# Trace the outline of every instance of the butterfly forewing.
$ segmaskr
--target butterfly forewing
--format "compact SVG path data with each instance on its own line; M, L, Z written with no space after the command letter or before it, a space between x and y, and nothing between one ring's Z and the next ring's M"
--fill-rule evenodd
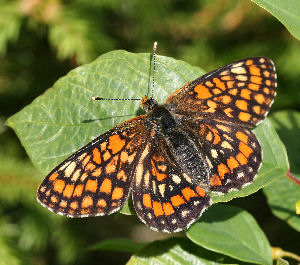
M243 126L252 127L262 121L267 114L273 102L276 92L276 76L274 64L271 60L263 57L256 57L242 60L227 65L205 75L191 82L174 93L167 99L167 103L175 104L178 113L191 117L204 116L221 119L224 119Z
M55 168L43 181L38 190L37 198L42 204L51 210L60 214L75 217L92 216L109 214L120 209L125 202L129 194L132 180L132 171L135 165L136 158L140 155L145 135L144 130L145 116L140 116L131 120L116 127L95 139L68 158Z

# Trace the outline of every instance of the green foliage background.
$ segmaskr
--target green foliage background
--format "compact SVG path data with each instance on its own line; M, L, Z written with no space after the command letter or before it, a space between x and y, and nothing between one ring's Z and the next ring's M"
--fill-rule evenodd
M8 0L0 2L0 199L0 264L125 264L173 263L188 264L192 261L207 264L249 263L270 264L270 254L263 251L269 244L300 255L300 217L295 212L295 202L300 200L300 188L281 173L277 175L272 171L264 171L269 180L254 191L269 183L264 189L244 198L235 199L225 204L214 205L187 233L168 235L151 231L133 215L128 216L117 213L111 216L83 219L70 219L55 215L39 205L35 199L37 187L46 174L34 168L14 131L5 125L6 119L19 111L52 86L61 77L77 66L92 62L103 53L120 49L136 53L151 51L153 42L158 41L158 53L181 60L209 71L240 58L263 55L275 61L278 77L278 93L270 114L270 120L287 149L291 170L296 177L300 177L300 44L300 3L296 0L188 0L167 1L163 0L104 0L100 1L90 0ZM242 247L229 245L225 242L239 242L250 230L257 234L258 243L249 237L249 243ZM189 70L194 74L200 70L181 65L179 70ZM243 229L230 233L240 222L247 224ZM164 80L157 69L158 81L164 85ZM262 135L266 127L257 127L257 133ZM139 80L131 80L130 84L144 85ZM230 221L218 220L219 212ZM281 151L277 156L283 161ZM227 231L220 238L220 231ZM12 126L14 119L7 123ZM223 198L215 201L228 201ZM251 255L253 248L256 255ZM286 259L292 264L292 259Z

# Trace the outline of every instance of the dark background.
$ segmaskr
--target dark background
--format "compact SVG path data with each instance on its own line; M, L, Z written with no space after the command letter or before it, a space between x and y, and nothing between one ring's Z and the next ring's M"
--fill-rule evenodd
M127 0L123 1L111 0L100 1L84 0L65 1L59 0L13 0L0 2L0 257L5 264L124 264L129 258L130 254L105 251L85 251L88 246L107 238L128 237L140 241L150 241L168 236L164 234L151 231L134 216L127 216L119 214L104 217L83 219L70 219L52 214L36 202L36 190L43 177L31 164L24 149L12 129L5 126L5 120L28 104L52 85L58 79L77 66L92 61L102 54L115 49L123 49L133 52L151 52L153 41L158 41L158 53L164 55L180 59L209 71L238 59L254 56L265 56L274 60L278 74L278 93L270 115L281 110L300 110L300 45L279 21L263 9L248 1L218 0L177 0L173 1L151 0ZM234 200L229 204L240 206L249 211L256 219L266 234L272 246L279 246L286 250L300 253L299 238L296 231L272 215L263 193L260 191L248 197Z

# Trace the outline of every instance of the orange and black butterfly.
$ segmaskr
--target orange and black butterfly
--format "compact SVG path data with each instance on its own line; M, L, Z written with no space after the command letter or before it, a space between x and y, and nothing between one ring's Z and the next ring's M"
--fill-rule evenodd
M276 94L276 75L273 61L263 57L256 57L237 61L206 74L182 87L169 96L164 104L159 104L152 98L143 97L142 106L146 113L118 125L95 139L72 155L52 170L39 187L37 197L40 203L54 212L71 217L82 217L108 215L120 209L131 194L138 217L153 230L168 232L175 232L188 228L212 204L208 192L226 193L232 190L238 190L251 183L257 174L262 161L262 152L259 142L250 129L262 121L269 111Z

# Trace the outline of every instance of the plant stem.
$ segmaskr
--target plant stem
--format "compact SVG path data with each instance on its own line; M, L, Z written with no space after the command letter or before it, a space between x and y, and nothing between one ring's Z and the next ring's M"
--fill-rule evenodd
M299 179L293 175L290 171L289 169L287 173L286 172L286 177L292 181L299 186L300 186L300 179Z

